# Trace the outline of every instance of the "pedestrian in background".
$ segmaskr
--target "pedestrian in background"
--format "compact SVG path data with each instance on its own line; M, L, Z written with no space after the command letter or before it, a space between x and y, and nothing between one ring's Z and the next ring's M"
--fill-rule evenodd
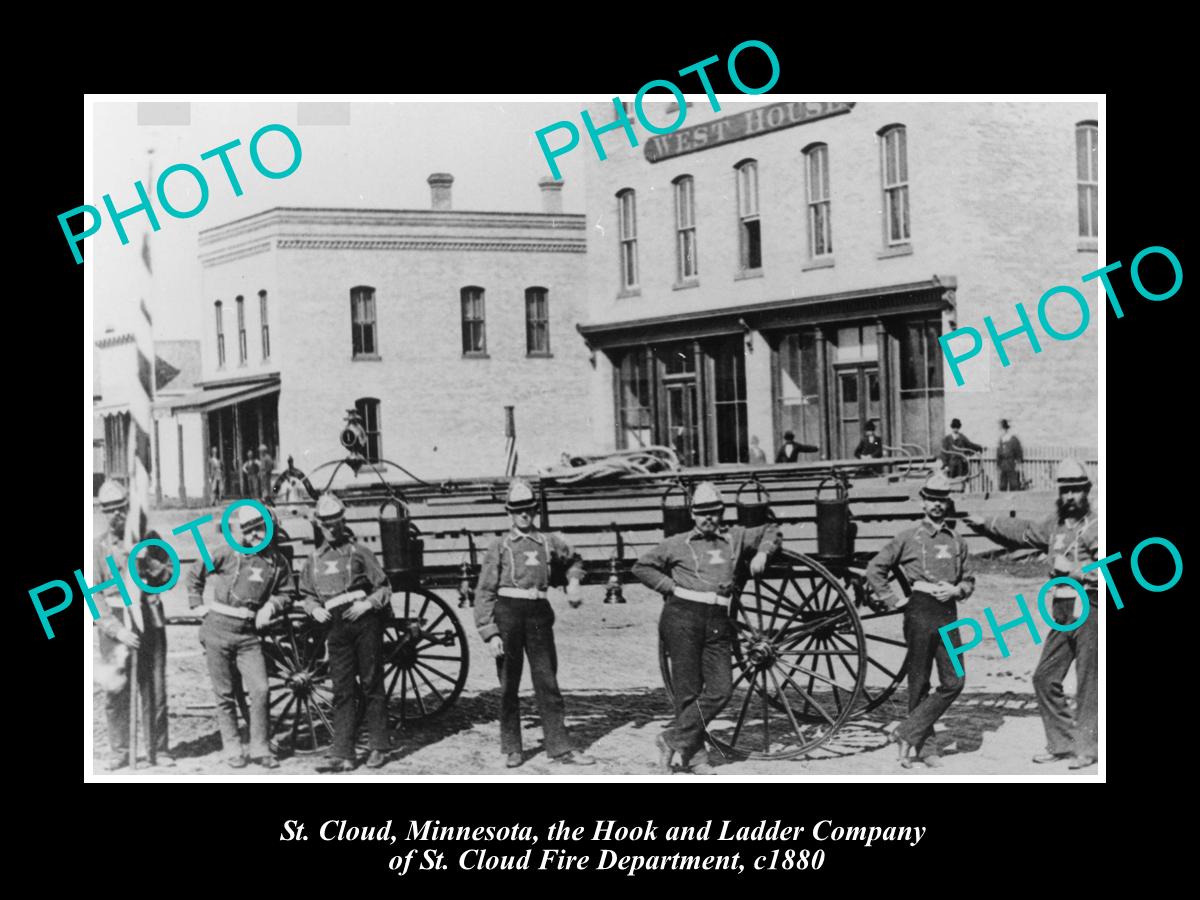
M749 454L749 463L753 465L765 465L768 461L765 453L760 445L759 439L757 435L753 435L750 439Z
M260 485L259 496L267 500L272 499L272 476L275 463L266 444L260 444L259 449L259 477Z
M941 458L947 478L961 478L969 475L969 464L966 458L966 453L981 453L984 448L968 439L961 431L962 423L958 418L953 418L950 424L951 432L943 437Z
M1009 419L1001 419L999 425L1001 429L997 445L996 456L999 475L999 491L1018 491L1023 489L1020 466L1023 461L1023 448L1017 435L1011 431Z
M798 461L798 457L801 452L816 452L820 449L815 446L795 442L795 436L793 431L789 430L784 433L784 441L777 452L775 463L792 463Z
M223 463L219 456L217 447L213 446L207 463L208 467L208 475L212 502L215 503L223 499L224 493L223 485L224 479Z
M254 451L247 449L246 454L246 459L241 468L241 482L242 496L248 498L257 496L259 485L258 475L260 466L254 456Z

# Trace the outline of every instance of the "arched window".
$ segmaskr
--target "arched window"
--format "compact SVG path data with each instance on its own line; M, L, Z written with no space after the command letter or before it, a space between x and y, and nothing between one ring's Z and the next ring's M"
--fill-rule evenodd
M1093 121L1085 121L1076 124L1076 145L1079 237L1098 237L1098 124Z
M698 277L698 268L694 200L694 178L689 175L682 175L674 179L677 264L677 280L681 282L693 280Z
M831 255L833 251L832 242L828 147L823 142L811 145L805 149L808 216L809 257L814 260Z
M245 322L244 297L238 294L235 301L236 305L237 328L238 332L239 365L245 365L248 356L246 331Z
M909 213L909 193L907 163L906 128L902 124L889 125L880 131L881 163L886 244L891 246L909 243L911 239Z
M366 286L357 286L350 289L352 324L352 353L355 358L373 358L378 356L376 324L375 288Z
M368 462L377 463L382 460L380 414L380 400L376 398L360 398L355 401L355 408L362 419L367 438L367 450L366 457Z
M761 232L759 212L757 162L751 158L738 163L735 167L736 174L740 245L740 268L744 271L756 271L762 268L761 243Z
M550 342L548 308L548 292L546 288L532 286L525 291L527 350L527 356L550 356Z
M218 368L224 368L225 362L225 345L223 327L223 308L222 301L216 300L214 304L216 325L216 336L217 364Z
M464 356L486 356L486 342L484 289L476 286L468 286L461 289L462 329L462 348Z
M270 341L269 328L268 305L267 294L266 290L260 290L258 295L259 297L262 353L262 358L264 362L270 359Z
M636 196L632 189L624 189L617 194L619 210L619 230L621 273L621 285L623 289L633 289L639 285L639 277L637 253Z

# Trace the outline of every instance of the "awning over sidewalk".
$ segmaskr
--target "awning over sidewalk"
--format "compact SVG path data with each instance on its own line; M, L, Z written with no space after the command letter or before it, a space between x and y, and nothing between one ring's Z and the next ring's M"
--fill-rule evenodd
M155 410L210 412L214 410L278 392L280 388L279 379L274 378L197 391L181 397L159 401L154 404Z

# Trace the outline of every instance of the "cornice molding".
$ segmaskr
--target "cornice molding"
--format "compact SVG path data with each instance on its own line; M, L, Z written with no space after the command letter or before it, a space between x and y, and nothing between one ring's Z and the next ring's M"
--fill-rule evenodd
M207 268L235 261L268 252L272 249L272 243L270 239L251 244L244 244L223 250L201 255L200 260L202 267Z
M390 251L411 250L576 253L586 253L586 242L584 238L574 239L486 240L463 238L329 238L290 237L278 239L276 246L281 250L385 250Z

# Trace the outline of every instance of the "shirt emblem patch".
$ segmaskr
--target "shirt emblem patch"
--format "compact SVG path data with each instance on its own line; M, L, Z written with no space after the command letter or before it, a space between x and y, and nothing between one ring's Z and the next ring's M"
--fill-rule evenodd
M250 570L248 581L253 582L261 583L264 581L262 568L258 566L253 566Z
M339 570L338 560L325 561L325 569L323 574L336 574Z
M525 566L536 566L540 564L540 560L537 551L524 551L525 555Z
M709 562L712 564L720 564L725 562L725 560L720 549L707 550L709 557Z
M1056 550L1061 550L1065 545L1066 534L1061 532L1056 534L1054 538L1053 549Z
M939 544L935 545L937 553L936 556L937 559L952 559L951 550L951 546L943 544Z

